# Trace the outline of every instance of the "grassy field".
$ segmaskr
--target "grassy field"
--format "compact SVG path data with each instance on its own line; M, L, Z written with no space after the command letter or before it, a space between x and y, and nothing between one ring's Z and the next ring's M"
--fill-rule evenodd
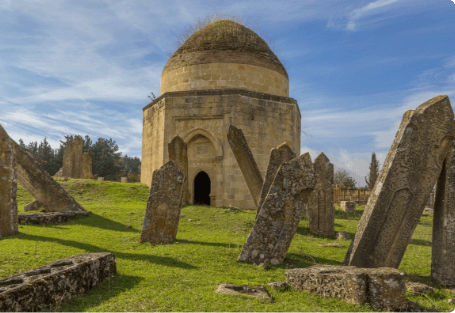
M59 259L86 252L113 252L117 261L117 274L91 291L86 295L54 309L56 311L327 311L379 311L366 304L361 306L348 304L338 299L324 299L317 295L289 290L276 290L266 287L274 302L242 296L214 294L219 283L230 283L253 286L276 281L285 281L285 270L289 268L307 267L316 264L327 264L338 265L342 263L350 242L320 237L310 233L307 218L302 218L284 264L267 268L236 262L237 258L253 224L255 211L230 210L225 208L187 205L180 213L186 216L180 220L176 243L168 245L154 245L138 242L149 190L147 186L137 183L98 182L94 180L70 179L66 182L56 179L86 210L93 211L90 217L79 217L65 224L47 225L19 225L20 235L0 239L0 279L47 264ZM419 281L430 285L431 243L432 215L422 217L399 269L405 273L409 280ZM455 306L447 301L455 297L450 291L436 286L435 292L418 297L407 292L408 298L430 311L452 311ZM355 214L346 214L337 207L335 219L335 232L346 231L353 235L363 210L361 205ZM23 206L34 199L19 184L18 189L18 200L19 214L24 214ZM323 247L318 244L338 241L343 247ZM192 223L186 219L196 219Z

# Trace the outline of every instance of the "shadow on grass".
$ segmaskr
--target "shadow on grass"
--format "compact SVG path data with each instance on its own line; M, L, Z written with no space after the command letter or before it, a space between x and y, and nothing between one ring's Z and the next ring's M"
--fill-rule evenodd
M121 293L133 288L143 280L143 277L124 275L118 273L118 272L109 279L106 279L96 287L92 289L85 295L81 297L74 297L72 300L58 308L59 311L69 312L70 311L85 312L92 307L98 306L104 302L109 301L109 299L117 297Z
M309 255L304 254L288 253L284 262L285 263L280 265L283 266L287 266L283 264L287 264L294 263L294 268L303 268L315 265L317 264L322 265L342 265L342 262L335 260L323 258L317 256Z
M334 236L326 237L325 237L321 235L315 234L310 231L309 227L303 227L299 226L297 229L296 233L303 236L309 236L320 239L326 239L335 240L336 238L337 231L334 232ZM351 239L353 238L354 234L355 233L347 232L351 235ZM343 225L339 225L335 224L335 226L337 226L341 227Z
M151 263L156 264L187 269L197 269L198 267L191 265L187 263L176 260L172 258L154 255L140 254L136 254L120 252L102 248L89 244L70 240L51 238L43 236L24 234L23 233L18 236L19 238L34 241L52 242L67 246L69 246L89 252L110 252L114 254L116 258L122 258L129 259L135 261L147 261Z
M335 214L335 219L350 220L360 220L361 217L364 211L362 210L356 210L356 212L354 213L347 213L343 211L336 211Z
M432 242L430 241L418 239L412 239L412 242L411 240L410 244L424 246L431 246Z
M229 246L232 247L239 246L243 246L243 244L241 245L236 244L232 243L221 243L205 242L190 240L182 239L178 239L177 237L176 241L177 241L180 243L193 244L210 246L214 246L225 247Z

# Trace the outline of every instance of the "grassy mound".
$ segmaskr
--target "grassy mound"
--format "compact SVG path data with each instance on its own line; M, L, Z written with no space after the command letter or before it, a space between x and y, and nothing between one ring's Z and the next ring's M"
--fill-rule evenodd
M57 181L86 209L93 212L90 217L79 217L64 224L50 225L19 225L20 235L0 239L0 279L53 262L58 259L86 252L112 252L116 255L118 273L85 296L73 299L55 310L60 311L327 311L378 311L366 304L362 306L348 304L338 299L324 299L317 295L289 290L275 290L265 287L276 303L242 296L220 295L214 292L219 283L230 283L253 286L286 279L284 273L287 268L305 267L315 264L341 264L351 241L342 241L310 234L307 219L303 218L288 252L285 264L265 268L251 264L237 263L237 258L253 224L255 211L229 210L231 209L188 205L183 208L176 243L168 245L154 245L138 242L149 190L147 186L137 183L98 182L94 180L70 179L64 183L61 178ZM431 244L432 215L421 219L399 269L412 280L430 284ZM430 311L453 311L453 306L447 300L455 297L450 291L438 287L433 293L418 297L408 294L408 298ZM363 206L354 214L346 214L337 207L335 219L335 232L346 231L353 235L363 210ZM23 214L23 207L34 199L18 184L18 201L19 213ZM338 241L343 247L323 247L318 244Z

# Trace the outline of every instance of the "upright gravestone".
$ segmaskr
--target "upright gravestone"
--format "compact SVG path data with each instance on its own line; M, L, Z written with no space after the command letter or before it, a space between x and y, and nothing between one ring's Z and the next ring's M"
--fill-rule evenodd
M17 192L17 184L15 160L15 154L12 141L8 136L3 136L0 132L0 235L13 235L18 234L18 220L16 196Z
M455 286L455 141L453 141L452 146L443 165L442 170L437 183L434 207L433 231L432 250L431 278L438 281L442 286Z
M177 166L181 169L182 173L184 173L186 180L184 195L183 200L182 198L183 203L189 202L188 201L188 158L187 145L182 138L177 135L172 140L168 145L169 160L173 160Z
M275 177L262 207L239 257L238 261L250 263L266 263L275 265L283 262L304 211L304 206L308 201L310 195L316 183L316 179L313 166L308 152L287 162L282 163Z
M92 165L92 159L89 153L90 152L84 152L82 155L82 178L88 179L92 179L93 178Z
M35 199L37 201L41 203L46 210L54 212L71 211L85 211L80 204L76 201L49 175L33 157L31 154L25 151L16 143L11 139L12 146L14 151L16 163L17 179L24 187ZM0 138L10 138L4 129L0 126Z
M227 135L227 138L237 162L240 168L256 206L259 204L259 199L261 195L261 191L263 184L263 179L253 155L243 134L242 130L230 125L229 131Z
M173 160L170 160L159 169L154 171L152 181L151 191L148 198L147 207L142 227L141 240L153 243L170 243L175 240L177 232L181 207L185 188L184 188L186 176Z
M275 176L278 170L282 163L287 162L296 157L296 154L292 150L286 143L282 143L282 144L275 148L271 149L270 157L264 181L261 192L261 195L257 209L256 216L257 217L263 204Z
M389 267L398 268L407 246L420 218L432 189L441 171L443 163L452 145L452 141L455 136L454 114L448 96L438 96L420 105L415 111L407 111L404 115L399 129L361 218L343 265L362 267Z
M316 185L310 197L308 204L308 212L310 231L315 234L321 235L325 237L334 236L334 218L333 195L333 185L334 169L333 165L324 153L320 153L316 158L313 164L317 181Z
M82 173L82 159L83 139L79 136L75 136L72 142L68 142L64 148L62 172L62 176L67 177L79 179L79 178L83 178Z

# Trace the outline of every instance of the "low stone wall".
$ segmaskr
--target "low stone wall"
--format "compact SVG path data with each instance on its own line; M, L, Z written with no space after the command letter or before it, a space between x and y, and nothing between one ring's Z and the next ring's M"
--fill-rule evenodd
M0 311L4 312L13 311L31 311L48 310L52 311L61 304L67 302L74 296L81 296L87 293L87 291L95 287L105 279L109 279L111 275L116 273L116 261L113 253L103 252L101 253L90 253L82 254L62 259L45 266L0 280Z
M18 215L18 224L54 224L63 223L75 218L80 215L83 216L88 216L92 213L89 211L76 211L72 212L60 212L40 213L30 214Z

